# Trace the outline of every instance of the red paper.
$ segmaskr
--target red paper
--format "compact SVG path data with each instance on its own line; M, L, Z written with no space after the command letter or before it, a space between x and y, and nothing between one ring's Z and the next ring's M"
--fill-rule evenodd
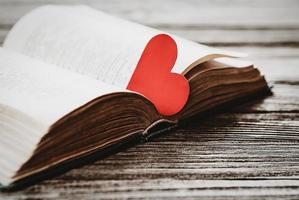
M127 89L143 94L146 97L155 105L160 114L165 115L173 115L181 111L188 99L189 93L189 84L185 77L180 74L174 73L171 72L177 58L177 46L175 41L169 36L165 34L160 34L155 36L149 41L144 50L128 85Z

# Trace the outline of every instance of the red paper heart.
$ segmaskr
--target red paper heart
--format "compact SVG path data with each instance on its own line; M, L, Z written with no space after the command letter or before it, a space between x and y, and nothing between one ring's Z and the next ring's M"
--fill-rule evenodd
M185 77L180 74L174 73L171 72L177 58L177 46L175 41L169 36L165 34L160 34L153 37L146 46L142 54L135 70L127 87L127 89L143 94L146 97L155 105L160 114L165 115L172 115L178 113L184 106L188 100L189 92L189 84Z

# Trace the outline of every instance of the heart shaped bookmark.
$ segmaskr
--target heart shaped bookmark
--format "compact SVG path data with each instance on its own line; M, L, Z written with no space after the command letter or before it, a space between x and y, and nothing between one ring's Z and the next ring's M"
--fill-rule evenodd
M175 41L169 36L165 34L160 34L153 37L146 46L142 54L135 70L128 84L127 89L143 94L146 97L153 103L160 114L169 116L178 113L184 106L188 100L189 92L189 84L185 77L180 74L174 73L171 72L177 58L177 46Z

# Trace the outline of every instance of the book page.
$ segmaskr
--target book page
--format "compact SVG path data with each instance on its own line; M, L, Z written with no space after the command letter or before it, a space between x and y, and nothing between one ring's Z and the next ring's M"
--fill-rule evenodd
M0 104L11 107L35 119L45 126L49 126L65 115L95 98L103 95L123 90L79 74L54 66L40 62L24 56L0 48Z
M77 72L107 83L116 85L122 88L126 88L146 44L154 36L164 32L131 22L114 17L85 6L44 6L33 11L22 18L13 28L4 42L4 48L10 49L43 61L52 64ZM189 41L170 34L175 39L178 49L178 57L172 72L182 73L186 68L215 57L228 56L240 56L240 54L216 49L212 48Z

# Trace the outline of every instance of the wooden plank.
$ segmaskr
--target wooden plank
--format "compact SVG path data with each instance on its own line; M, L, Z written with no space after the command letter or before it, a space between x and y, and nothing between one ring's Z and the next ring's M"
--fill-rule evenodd
M134 181L93 181L79 182L69 180L65 182L58 181L54 181L50 183L45 183L43 188L34 188L28 192L35 191L29 195L25 195L22 193L15 194L14 197L20 199L24 198L41 199L70 199L67 197L72 196L76 199L99 199L125 199L129 198L148 199L161 199L167 197L167 199L180 198L186 199L198 197L203 197L206 199L216 199L220 197L230 199L243 199L246 193L251 194L245 198L248 199L277 199L282 196L294 199L298 196L298 180L284 180L280 181L270 180L250 180L246 181L228 180L191 180L187 181L179 180L171 180L157 179L149 182L140 180ZM8 195L7 194L6 199L13 199ZM40 193L36 193L41 189Z
M299 45L299 10L298 1L293 0L281 1L276 0L270 2L269 0L261 1L235 1L228 7L224 1L196 1L188 0L183 2L167 0L162 3L156 0L149 0L146 5L136 0L132 0L124 2L120 0L106 1L98 1L90 0L86 1L78 0L71 0L62 2L57 0L37 1L30 1L18 0L14 1L4 0L0 0L0 32L7 32L16 21L22 16L31 10L39 6L50 3L59 4L78 4L82 3L118 16L127 19L135 21L172 33L176 34L201 43L217 45L221 44L240 45L248 44L279 45ZM0 44L3 40L3 34L0 34ZM127 4L131 4L128 8Z
M9 31L9 29L1 29L0 27L0 45L2 45L5 39L5 38L7 35Z
M86 199L98 197L105 198L151 198L155 199L164 197L175 198L189 197L226 198L278 199L285 196L295 198L299 196L299 149L298 145L299 139L299 113L272 113L238 114L226 113L207 117L206 119L193 121L192 125L183 128L147 143L141 144L86 166L72 170L58 177L48 180L19 192L10 194L1 193L0 197L7 199L23 198L66 199L77 197Z
M298 67L299 59L299 48L293 47L260 47L252 46L230 47L220 46L217 48L222 48L234 51L246 53L248 54L248 57L244 58L253 62L255 66L259 68L268 81L276 83L281 83L281 82L293 84L298 84L299 78L299 65Z
M90 0L83 3L93 7L124 18L146 24L159 29L182 36L201 43L216 45L221 45L225 44L236 45L252 44L261 45L299 45L299 7L297 1L291 0L281 2L277 0L269 2L270 1L235 1L233 5L227 6L221 1L206 1L195 2L191 0L185 1L183 4L177 1L171 1L163 2L162 7L160 1L152 0L147 1L146 6L136 0L132 0L124 2L119 0L107 1L96 1ZM4 35L19 18L31 10L39 6L50 3L61 4L62 2L57 0L37 1L28 1L18 0L16 1L0 0L0 43L3 43ZM70 0L62 4L79 4L84 2L79 0ZM123 5L128 3L133 6L128 7ZM176 7L179 11L173 12ZM249 17L243 13L248 13Z
M254 112L252 113L261 112L299 112L299 85L289 85L289 83L285 83L287 84L273 84L273 88L271 89L273 93L273 95L265 98L254 101L249 101L249 102L236 107L233 107L230 111L231 113L236 112L249 113Z
M295 0L286 0L282 1L276 0L267 0L237 1L229 2L222 0L208 0L196 1L190 0L180 1L166 0L162 2L158 0L146 0L148 1L129 0L125 1L119 0L112 0L108 1L102 0L89 0L85 1L79 0L69 0L65 1L51 0L36 0L32 1L18 0L0 0L0 22L6 24L13 24L18 18L34 8L44 4L78 4L83 3L110 13L139 22L147 24L160 24L165 25L172 24L191 25L222 26L257 27L270 27L274 28L281 27L298 27L299 17L299 2Z

